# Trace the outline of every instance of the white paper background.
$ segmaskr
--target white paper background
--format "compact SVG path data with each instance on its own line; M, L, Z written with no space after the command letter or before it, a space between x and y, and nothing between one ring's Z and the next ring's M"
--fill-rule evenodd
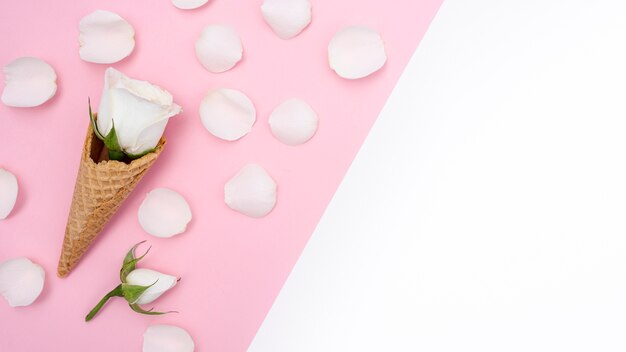
M252 352L311 351L626 351L626 1L523 0L447 0L440 11L372 131L250 348Z

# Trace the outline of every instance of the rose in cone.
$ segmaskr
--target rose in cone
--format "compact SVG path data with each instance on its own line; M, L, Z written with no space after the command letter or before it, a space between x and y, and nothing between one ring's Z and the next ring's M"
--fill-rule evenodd
M169 118L181 112L181 107L173 102L173 98L171 94L164 90L147 82L131 79L113 68L108 68L105 73L104 86L98 116L94 130L97 136L104 141L111 159L123 159L125 155L133 159L154 151L163 133Z
M105 71L104 88L98 114L92 114L90 106L89 113L91 120L81 155L81 159L57 272L60 277L65 277L72 270L103 228L156 160L164 148L165 140L162 135L169 119L182 111L180 106L174 103L171 94L164 90L147 82L132 79L112 68Z

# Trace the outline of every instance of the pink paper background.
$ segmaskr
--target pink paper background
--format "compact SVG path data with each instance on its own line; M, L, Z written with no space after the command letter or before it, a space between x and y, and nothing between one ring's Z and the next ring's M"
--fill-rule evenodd
M245 351L408 60L442 0L381 1L377 0L313 0L313 22L301 35L290 41L279 40L264 22L259 11L261 0L214 0L211 4L193 11L178 10L167 0L55 1L25 0L0 3L0 62L2 66L20 56L38 56L52 65L58 74L58 95L41 107L26 109L10 108L0 104L0 165L16 174L21 189L15 211L0 224L0 261L23 255L42 265L47 273L44 292L31 307L11 308L0 298L0 351L140 351L143 333L150 324L163 323L181 326L190 332L199 351ZM83 62L78 55L78 21L96 8L115 11L135 26L137 44L132 56L113 66L132 77L148 80L169 90L186 111L171 121L166 133L169 141L165 152L110 223L92 249L67 279L56 278L56 267L87 123L87 95L97 111L105 66ZM134 314L121 299L112 300L93 322L83 323L84 316L100 297L117 284L119 266L126 249L144 239L154 246L141 265L183 277L180 285L155 302L156 309L181 311L161 318ZM327 42L338 29L351 24L365 24L381 31L390 60L382 70L366 79L351 81L340 79L328 67L326 55ZM220 87L238 88L250 96L257 109L257 121L251 133L238 142L224 142L210 135L202 126L197 113L200 100L209 89ZM230 210L223 202L223 184L241 167L250 161L263 165L278 183L278 204L272 213L263 219L251 219ZM145 193L156 187L171 187L185 196L195 215L186 233L171 239L156 239L142 232L135 215ZM204 70L195 58L194 43L203 26L213 23L231 24L240 34L244 47L244 60L230 72L215 75ZM307 144L296 147L285 146L272 137L266 121L274 106L292 96L307 100L321 116L318 134Z

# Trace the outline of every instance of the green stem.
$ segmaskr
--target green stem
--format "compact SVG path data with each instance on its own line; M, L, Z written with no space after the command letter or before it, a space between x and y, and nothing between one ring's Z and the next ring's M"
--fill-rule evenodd
M125 155L122 151L119 151L109 150L109 159L112 160L116 160L120 161L124 159Z
M90 321L100 310L109 299L113 297L119 296L123 296L122 287L121 283L120 285L119 285L115 288L105 295L98 303L89 313L85 318L86 322Z

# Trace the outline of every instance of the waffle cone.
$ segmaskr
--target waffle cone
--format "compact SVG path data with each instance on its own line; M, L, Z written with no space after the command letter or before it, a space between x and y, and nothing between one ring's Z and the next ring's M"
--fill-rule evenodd
M58 264L57 273L59 277L65 277L73 269L107 223L159 156L165 144L165 138L161 139L155 151L128 163L108 160L97 162L104 146L101 140L96 137L90 124L83 149L70 210L66 227L62 250Z

